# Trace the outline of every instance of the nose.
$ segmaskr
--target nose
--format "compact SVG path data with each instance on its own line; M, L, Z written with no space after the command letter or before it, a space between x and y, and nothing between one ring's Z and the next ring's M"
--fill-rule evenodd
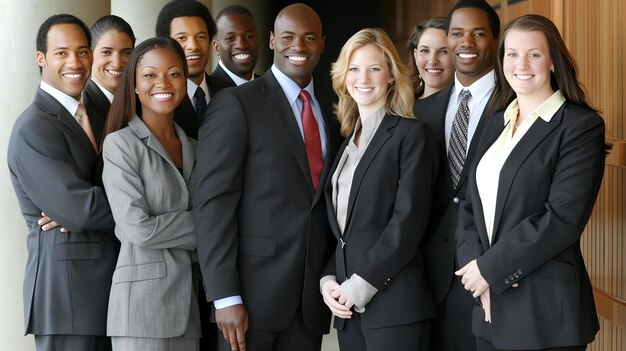
M78 67L82 65L78 52L70 52L68 58L67 62L68 66L73 67Z
M302 49L304 45L304 39L299 37L295 37L292 43L292 47L296 49Z
M431 64L435 64L439 62L437 52L433 50L433 51L430 52L427 58L429 63Z
M198 42L196 38L192 36L190 36L185 42L185 49L194 49L198 47L199 47Z
M248 44L246 40L244 35L240 35L235 38L234 46L239 49L248 47Z
M112 56L111 57L111 63L115 68L119 68L122 67L122 61L123 63L122 56L119 52L113 52Z
M472 47L476 44L475 43L474 37L472 33L466 33L462 36L460 44L463 47Z

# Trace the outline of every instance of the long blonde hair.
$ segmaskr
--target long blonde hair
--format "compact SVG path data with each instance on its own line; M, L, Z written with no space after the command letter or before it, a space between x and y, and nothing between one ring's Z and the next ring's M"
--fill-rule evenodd
M369 44L373 44L381 49L386 59L390 73L395 81L388 87L385 107L386 113L408 118L414 118L413 112L414 96L410 70L407 66L403 64L393 43L389 37L381 28L367 28L361 30L352 36L344 45L338 57L337 61L332 64L331 75L333 89L340 99L334 109L341 126L341 133L344 137L352 134L359 116L357 104L348 93L345 82L349 64L350 58L355 51Z

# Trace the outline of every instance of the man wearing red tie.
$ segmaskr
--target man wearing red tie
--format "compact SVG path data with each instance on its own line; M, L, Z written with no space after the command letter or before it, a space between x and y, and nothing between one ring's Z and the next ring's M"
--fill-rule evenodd
M319 290L319 278L334 239L328 225L322 189L338 145L338 129L326 104L315 95L312 73L324 48L324 38L319 17L311 8L302 4L292 4L278 13L270 39L270 48L274 50L274 65L260 78L218 94L211 102L199 134L194 195L194 209L199 258L208 301L213 301L216 321L221 332L220 350L320 350L322 335L329 330L330 315L322 300Z

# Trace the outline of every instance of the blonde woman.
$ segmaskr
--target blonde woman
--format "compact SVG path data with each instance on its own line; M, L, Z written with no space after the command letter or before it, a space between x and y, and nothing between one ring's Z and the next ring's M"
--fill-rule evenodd
M425 123L416 119L412 114L413 90L408 67L402 64L398 54L387 34L379 29L363 29L347 41L331 71L333 87L339 98L336 110L342 133L346 138L330 171L331 176L325 188L325 193L331 226L338 241L334 256L327 266L327 274L319 281L325 302L336 317L335 326L338 330L339 343L342 350L425 350L428 346L430 320L435 314L431 294L426 282L422 257L419 247L427 224L432 189L436 175L437 159L430 130Z

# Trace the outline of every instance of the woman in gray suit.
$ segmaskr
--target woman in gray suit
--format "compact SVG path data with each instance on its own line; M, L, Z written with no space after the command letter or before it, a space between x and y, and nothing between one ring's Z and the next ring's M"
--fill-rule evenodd
M201 333L198 308L193 287L192 261L195 256L196 242L192 217L190 191L196 144L173 121L174 112L186 96L187 67L184 54L179 44L171 38L152 38L141 43L133 53L123 74L121 93L115 97L107 119L103 149L103 179L116 224L115 233L121 242L121 249L113 279L108 311L107 334L111 336L114 350L198 350Z

